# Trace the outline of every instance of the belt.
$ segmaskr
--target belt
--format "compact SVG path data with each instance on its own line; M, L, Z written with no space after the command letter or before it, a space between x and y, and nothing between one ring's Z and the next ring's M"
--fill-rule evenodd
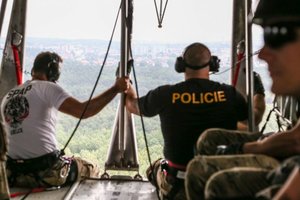
M57 150L39 157L30 159L13 159L8 156L7 162L7 166L11 171L16 172L23 173L27 173L34 172L51 168L58 160L60 155L60 152Z

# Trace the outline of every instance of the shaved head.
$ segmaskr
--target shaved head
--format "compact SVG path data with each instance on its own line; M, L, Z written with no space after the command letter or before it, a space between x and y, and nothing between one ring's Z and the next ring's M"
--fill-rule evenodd
M183 54L183 57L185 61L188 65L195 66L202 66L210 62L211 56L210 50L204 44L198 43L194 43L186 47L186 48Z

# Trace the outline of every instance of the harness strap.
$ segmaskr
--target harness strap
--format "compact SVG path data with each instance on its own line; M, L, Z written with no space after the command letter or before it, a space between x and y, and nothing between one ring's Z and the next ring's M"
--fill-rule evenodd
M8 156L7 163L7 168L11 171L11 175L9 178L9 185L12 187L15 183L17 177L23 174L26 175L32 175L38 183L42 183L46 185L47 186L53 186L43 180L43 176L42 178L38 173L41 171L46 170L50 170L56 164L59 159L59 155L60 155L59 151L55 151L36 158L28 159L12 159L12 158Z
M30 192L31 193L35 193L42 192L46 190L43 186L42 188L33 188L32 190L25 192L18 192L12 193L11 192L10 197L13 198L24 195L28 194Z
M34 158L30 159L14 159L8 156L7 157L7 167L12 171L23 173L27 173L34 172L47 169L52 167L58 160L60 155L58 150L57 150L39 157Z
M168 166L173 167L171 168L175 168L179 170L186 171L186 166L184 165L173 163L172 161L168 160L167 159Z
M184 185L185 172L186 166L182 165L176 164L168 160L163 160L161 163L161 168L167 175L166 179L169 184L172 185L172 189L171 190L165 198L170 199L174 199L175 196Z

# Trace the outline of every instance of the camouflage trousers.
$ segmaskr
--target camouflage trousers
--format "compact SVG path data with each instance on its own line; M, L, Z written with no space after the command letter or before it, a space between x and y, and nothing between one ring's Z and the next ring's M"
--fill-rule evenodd
M203 155L212 155L216 154L217 146L222 145L228 145L234 143L242 143L254 141L258 140L262 135L261 133L253 133L245 131L239 131L222 129L212 128L213 129L208 129L203 132L199 138L197 142L196 149L196 154Z
M237 198L242 198L253 197L255 193L269 185L266 176L268 172L278 166L279 162L275 159L264 155L230 155L214 156L219 145L228 145L234 143L242 143L255 141L262 136L260 133L252 133L244 131L237 131L213 128L215 129L208 129L202 133L197 142L196 149L197 156L191 160L187 167L186 179L185 182L186 192L188 199L220 199L220 195L222 199Z
M172 177L165 172L161 169L161 164L162 158L159 158L159 159L155 161L152 164L152 168L151 166L147 169L146 173L147 177L151 184L155 186L159 191L160 199L184 200L186 200L185 190L184 185L184 179L179 179Z
M10 195L9 191L7 179L5 165L6 167L5 161L0 160L0 198L1 200L8 199L9 199L9 193Z
M253 197L259 191L270 185L266 177L269 171L279 166L279 162L273 158L263 155L258 155L246 154L244 155L235 155L213 156L197 156L188 163L186 175L185 184L186 192L188 199L222 199L233 199L231 198L240 199L244 199Z
M94 164L79 157L72 158L61 158L51 169L42 170L35 173L18 174L15 178L9 169L7 169L8 180L12 180L14 178L13 182L13 186L22 187L28 187L32 188L39 187L60 186L72 183L78 180L81 180L85 178L98 178L99 176L100 170L98 166ZM66 162L66 160L73 160L71 165Z
M82 180L88 178L99 178L100 176L100 169L98 165L89 161L86 160L79 157L74 157L73 160L76 164L77 166L77 171L78 177L77 175L77 180Z
M268 173L267 178L270 183L269 187L267 187L258 193L256 196L263 200L280 199L284 199L282 198L289 199L298 200L300 193L296 190L299 186L299 181L298 183L299 178L300 160L300 156L296 155L288 158L283 161L282 162L280 166L274 169ZM282 197L280 198L275 197L275 195L282 195ZM297 195L295 196L293 198L293 195Z

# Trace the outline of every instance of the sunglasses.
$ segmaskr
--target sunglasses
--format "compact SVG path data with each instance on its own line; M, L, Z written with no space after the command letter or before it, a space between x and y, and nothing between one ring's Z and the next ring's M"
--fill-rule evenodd
M282 25L278 24L276 25L268 26L264 27L264 39L265 45L273 49L278 49L289 43L296 41L298 39L297 28L300 26L290 25Z

